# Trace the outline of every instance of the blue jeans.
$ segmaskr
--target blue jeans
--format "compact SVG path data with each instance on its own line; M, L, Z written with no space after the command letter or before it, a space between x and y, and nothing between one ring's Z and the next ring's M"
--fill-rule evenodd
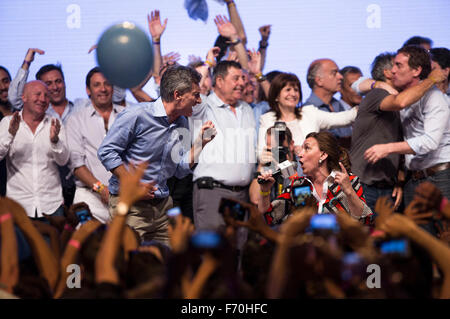
M361 183L363 187L363 191L367 206L371 209L374 214L374 218L376 218L377 214L375 211L375 204L379 197L387 196L394 204L394 200L392 200L392 196L393 188L379 188L362 183Z
M441 191L443 196L450 199L450 169L446 169L426 178L418 179L409 178L405 185L404 190L404 198L405 208L413 200L415 188L420 184L426 181L428 181L436 185L437 188ZM437 230L433 223L430 223L423 226L423 228L433 235L437 235Z

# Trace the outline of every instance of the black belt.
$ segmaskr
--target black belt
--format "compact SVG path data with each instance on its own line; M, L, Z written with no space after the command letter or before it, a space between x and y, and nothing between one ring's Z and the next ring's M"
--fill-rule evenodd
M414 171L410 171L411 174L413 179L416 180L422 179L435 174L440 171L446 170L446 169L450 168L450 162L446 162L448 163L444 163L438 164L423 170Z
M209 177L203 177L205 178L200 178L195 181L199 189L205 189L222 188L235 192L239 192L247 189L247 186L232 186L226 185Z

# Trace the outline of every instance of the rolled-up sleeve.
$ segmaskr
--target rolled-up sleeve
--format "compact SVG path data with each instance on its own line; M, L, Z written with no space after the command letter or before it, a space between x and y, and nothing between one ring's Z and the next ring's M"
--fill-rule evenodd
M104 166L109 171L123 164L122 153L125 151L129 144L136 134L135 129L137 118L136 112L128 112L125 110L117 116L111 128L97 151L97 155L99 159Z
M423 155L436 150L438 147L445 131L449 125L450 115L450 108L444 96L440 97L433 96L435 97L429 97L428 100L424 101L423 118L423 124L424 134L407 139L406 141L413 151L418 155Z
M8 91L8 99L12 105L15 110L21 110L23 106L22 96L24 88L25 85L28 77L29 71L21 68L20 67L15 77L11 82Z
M14 139L14 136L9 133L9 127L11 119L11 115L7 117L3 118L0 123L0 160L1 160L6 157L7 154Z

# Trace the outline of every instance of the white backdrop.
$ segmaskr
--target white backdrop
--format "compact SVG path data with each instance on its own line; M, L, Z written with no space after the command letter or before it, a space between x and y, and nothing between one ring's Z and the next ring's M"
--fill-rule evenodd
M450 25L449 0L321 0L312 1L292 0L235 0L248 37L248 48L257 48L260 38L258 27L265 24L272 24L272 32L270 37L265 72L276 69L296 73L302 82L304 100L311 93L306 83L306 71L310 62L316 58L327 57L334 59L339 67L354 65L360 67L365 75L369 75L370 63L377 54L384 51L396 51L409 36L418 35L432 38L435 47L450 47L448 32ZM61 62L65 74L68 98L86 97L85 88L85 75L96 63L94 53L87 54L88 49L96 42L103 31L112 24L126 20L134 22L148 33L146 15L152 10L159 9L163 19L168 18L168 25L161 41L163 54L173 51L181 54L181 63L187 63L189 55L194 54L203 58L218 36L213 19L216 14L227 14L226 7L213 0L208 0L209 14L207 22L189 19L183 0L132 0L128 1L114 0L0 0L0 40L1 46L0 65L7 67L13 77L21 64L28 48L35 47L45 50L45 55L36 57L31 69L30 79L34 79L35 73L43 64Z

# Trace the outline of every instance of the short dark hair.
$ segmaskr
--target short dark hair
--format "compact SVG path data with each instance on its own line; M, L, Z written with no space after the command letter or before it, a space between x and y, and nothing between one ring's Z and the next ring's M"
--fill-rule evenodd
M41 79L44 74L54 70L58 71L61 75L63 80L64 80L64 76L61 65L59 64L48 64L41 67L36 74L36 78L37 80L41 80Z
M362 75L362 72L358 67L354 66L347 66L338 71L340 72L342 76L345 76L347 73L358 74Z
M308 69L307 74L307 80L308 86L312 89L314 88L315 82L315 78L318 72L322 65L322 61L320 60L316 60L312 62Z
M9 72L5 67L1 66L0 65L0 69L4 71L7 75L10 81L12 80L11 76Z
M242 69L242 67L240 63L234 61L230 61L226 60L224 61L220 61L216 66L214 69L213 74L213 86L215 86L217 77L221 77L224 78L227 76L229 68L233 68Z
M297 87L299 90L299 104L302 100L302 94L301 85L300 81L296 75L292 73L280 73L272 80L269 91L268 96L268 100L270 108L276 113L276 117L278 120L281 116L281 111L278 104L277 100L280 93L283 88L290 84ZM295 114L297 119L301 119L301 108L297 107L295 110Z
M174 93L176 90L183 94L190 91L193 83L200 84L201 76L195 69L188 67L180 65L176 65L168 68L163 75L161 79L160 90L161 97L163 101L170 102L174 101Z
M431 60L435 62L443 69L450 67L450 50L442 47L443 48L433 48L430 50ZM449 80L450 78L450 72L448 78Z
M90 88L90 84L92 76L96 73L102 73L102 72L98 66L93 68L88 72L88 73L86 77L86 87Z
M421 73L419 74L419 78L422 80L428 76L431 71L431 61L430 54L423 48L419 46L413 45L409 45L401 48L397 51L397 55L401 53L409 57L408 62L409 67L413 69L418 69L420 66L422 69Z
M384 52L375 57L371 65L371 74L373 79L377 81L386 81L385 75L384 74L384 70L388 69L388 70L392 69L393 65L393 60L395 57L395 53L389 52Z
M403 44L403 46L412 45L416 45L420 46L422 44L427 44L431 47L433 43L433 41L429 38L418 36L414 36L410 38Z

